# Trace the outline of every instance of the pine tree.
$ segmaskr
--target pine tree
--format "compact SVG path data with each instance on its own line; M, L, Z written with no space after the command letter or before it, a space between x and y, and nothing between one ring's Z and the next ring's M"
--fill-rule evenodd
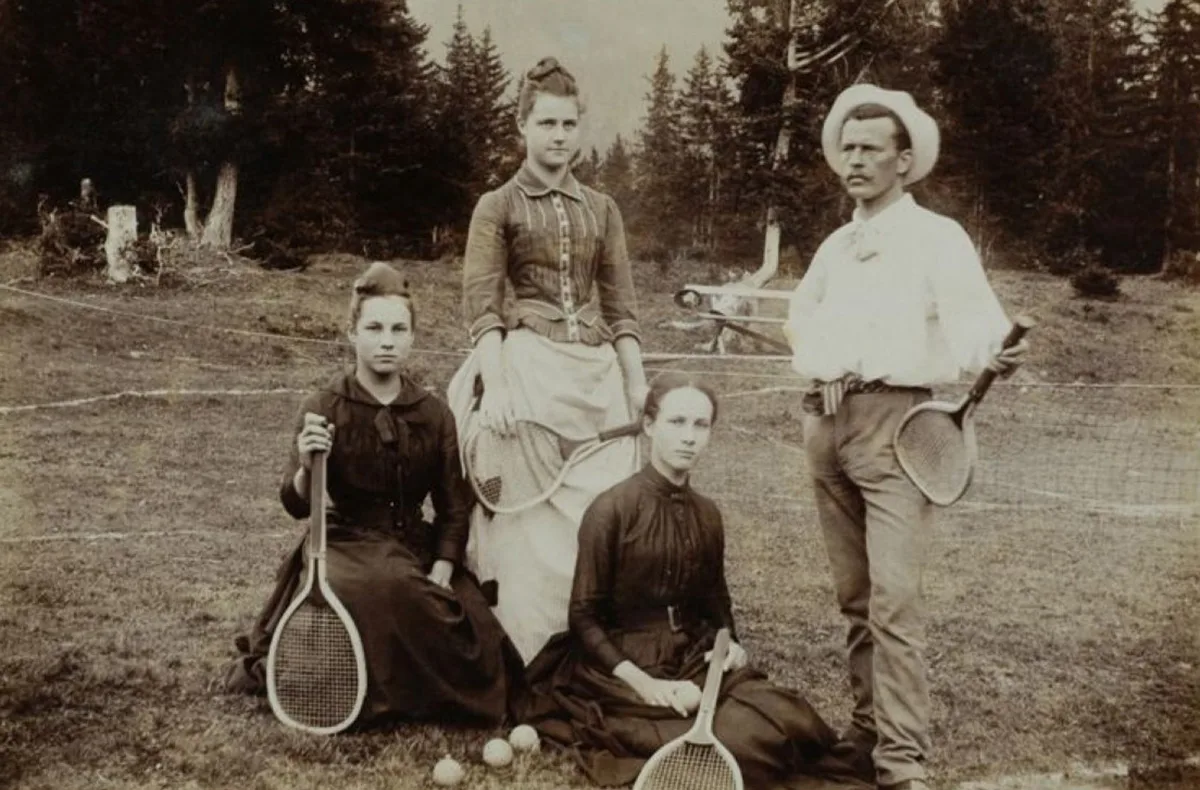
M482 189L493 189L508 178L520 162L521 150L516 132L516 109L514 101L505 97L512 78L505 68L488 26L477 41L476 52L477 121L479 128L476 144L479 156L477 162L477 184Z
M431 72L422 47L428 31L410 18L401 0L281 0L270 4L246 0L219 0L183 5L138 3L134 0L47 0L38 4L0 0L0 101L21 113L0 113L1 172L22 174L22 199L44 190L60 201L78 192L81 177L92 178L106 202L170 199L179 185L195 235L221 247L236 233L246 238L262 228L303 244L334 243L349 236L414 232L439 202L432 199L426 163L434 161L428 97Z
M1155 86L1159 114L1161 119L1162 141L1167 157L1165 175L1167 215L1162 227L1162 272L1168 276L1184 275L1186 255L1200 253L1200 0L1167 0L1155 21L1155 46L1154 59L1157 72ZM1191 269L1191 276L1197 276L1197 269Z
M944 96L945 166L967 175L975 192L974 211L977 226L983 217L995 217L1014 237L1027 236L1042 211L1049 152L1056 146L1049 85L1057 65L1054 41L1048 30L1045 0L962 0L946 9L942 36L933 49L936 74Z
M303 88L285 90L272 124L272 136L287 135L281 142L294 158L283 177L289 188L276 190L268 219L273 231L287 234L295 226L311 228L317 243L335 243L352 236L364 243L382 243L388 237L418 235L427 227L437 206L436 180L426 165L436 139L430 128L433 107L429 89L435 74L423 48L429 29L415 22L398 0L310 0L302 6L302 16L290 15L293 25L286 40L289 52L282 62L301 64L296 79ZM337 228L338 239L321 239L321 228Z
M712 250L716 244L717 217L721 200L722 180L725 169L720 157L728 148L731 101L722 79L721 71L704 46L697 52L693 65L685 77L684 86L678 98L682 172L687 178L677 185L676 199L697 207L691 217L691 246Z
M429 166L440 182L437 192L441 209L438 224L448 226L435 232L435 236L462 222L462 217L468 216L477 192L478 178L475 164L476 154L472 147L475 131L473 125L477 119L476 105L472 83L477 75L476 43L465 22L463 7L460 2L450 38L445 44L444 64L440 67L436 90L438 146L437 159Z
M811 250L830 230L843 222L846 206L824 162L818 143L822 122L837 93L857 80L871 80L885 87L906 89L925 105L934 97L926 57L933 28L933 4L894 0L727 0L732 20L725 44L728 74L738 96L738 146L729 155L738 161L729 188L738 198L744 253L762 245L761 229L769 214L782 225L783 241Z
M1059 65L1052 81L1056 145L1048 153L1047 176L1040 219L1046 247L1057 270L1067 271L1061 262L1076 263L1085 257L1068 252L1094 250L1109 267L1136 271L1157 262L1156 237L1143 231L1146 226L1162 226L1161 200L1146 200L1146 195L1162 191L1152 181L1162 149L1155 143L1149 77L1142 25L1128 0L1061 0L1051 11Z
M521 156L516 133L515 107L505 96L510 81L488 28L477 40L468 30L460 3L451 38L446 43L446 57L438 82L438 146L436 171L443 180L440 225L464 230L474 204L484 192L497 186L515 170Z
M582 155L573 170L575 177L581 182L588 185L595 185L599 182L600 171L602 163L597 149L593 146L587 155Z
M629 223L640 231L653 229L657 239L670 247L677 246L684 234L677 222L681 205L679 198L679 185L682 171L680 125L675 89L676 77L670 70L669 57L664 46L657 57L655 70L649 79L650 88L645 96L647 111L639 137L636 161L636 222Z
M628 213L634 197L634 161L622 136L618 133L607 151L599 167L599 188L613 198L624 215Z

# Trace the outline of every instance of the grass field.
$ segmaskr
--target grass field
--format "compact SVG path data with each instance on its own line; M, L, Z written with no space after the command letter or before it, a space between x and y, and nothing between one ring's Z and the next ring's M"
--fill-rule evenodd
M449 751L468 764L467 788L569 788L586 786L569 765L549 754L526 757L505 772L485 772L477 754L489 734L423 726L335 739L302 738L277 725L262 700L223 696L212 685L238 634L262 604L277 563L305 527L288 519L274 497L298 394L348 358L332 343L283 341L249 333L279 333L336 341L349 285L362 260L331 255L299 275L232 268L201 287L108 287L93 279L26 281L32 262L12 249L0 258L0 282L93 307L155 316L179 323L149 322L0 289L0 736L0 786L27 788L420 788L436 758ZM936 776L940 787L1200 787L1200 618L1200 529L1196 516L1200 470L1200 393L1195 390L1051 389L1044 382L1200 384L1200 295L1153 281L1127 282L1121 302L1091 303L1071 299L1068 286L1046 276L998 272L993 279L1008 305L1040 319L1030 364L985 405L984 447L989 459L972 499L942 516L928 582ZM804 479L794 396L782 365L708 360L686 364L720 372L713 380L729 397L711 455L696 484L722 502L729 530L729 573L741 629L751 656L779 680L803 690L836 728L845 725L849 705L842 658L842 630ZM458 320L458 273L452 265L412 264L420 334L415 364L429 383L443 388L466 340ZM650 350L689 350L697 339L660 325L678 315L658 274L638 275ZM119 398L61 408L2 410L122 391L243 390L243 394L181 394Z

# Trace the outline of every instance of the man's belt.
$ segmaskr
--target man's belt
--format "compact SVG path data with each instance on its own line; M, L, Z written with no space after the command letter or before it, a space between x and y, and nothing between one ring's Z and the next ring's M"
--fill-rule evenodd
M805 413L823 416L831 416L836 414L844 398L850 395L889 392L907 392L920 391L929 392L928 388L892 385L878 379L865 380L854 374L849 374L829 382L816 381L803 397L802 405Z

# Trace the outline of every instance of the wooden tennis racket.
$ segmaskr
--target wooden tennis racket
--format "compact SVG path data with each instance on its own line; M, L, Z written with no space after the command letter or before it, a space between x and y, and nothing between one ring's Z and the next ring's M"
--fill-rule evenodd
M642 429L641 422L631 422L582 438L565 437L542 422L520 419L515 421L512 431L505 437L487 427L475 426L464 443L463 457L468 479L480 503L492 513L503 514L520 512L546 501L559 489L574 466L607 447L615 440L639 434Z
M708 671L695 723L688 732L664 745L653 754L637 777L633 790L744 790L743 778L735 758L713 733L713 722L719 692L723 677L723 666L729 650L730 638L729 630L724 628L719 631L711 654Z
M364 701L367 683L365 657L359 633L349 613L328 584L326 566L326 453L315 453L313 457L310 492L311 524L307 550L307 569L304 586L291 603L274 630L267 661L267 690L272 711L284 725L316 734L334 734L347 728L357 719Z
M968 394L956 403L932 401L914 406L904 415L894 435L894 450L900 466L917 488L935 505L948 506L959 500L970 486L978 456L978 451L973 416L975 410L998 374L987 368L978 377ZM1036 324L1028 317L1018 317L1004 341L1003 347L1008 348L1016 344Z

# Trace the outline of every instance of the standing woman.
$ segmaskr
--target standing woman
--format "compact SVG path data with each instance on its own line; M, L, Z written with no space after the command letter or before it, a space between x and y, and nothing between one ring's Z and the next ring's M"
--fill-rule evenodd
M449 396L462 436L480 426L510 437L504 463L518 463L536 475L537 462L513 435L515 420L535 417L565 436L581 438L634 419L646 390L633 285L621 215L612 198L577 182L570 168L579 147L581 104L575 79L553 58L545 58L526 74L518 97L518 126L527 151L523 166L509 182L480 198L472 217L464 260L464 308L474 351L450 384ZM496 580L498 600L494 611L527 663L553 634L565 628L580 518L595 495L637 470L636 441L626 439L580 463L550 500L523 512L490 517L478 507L472 519L469 563L482 580ZM511 282L513 299L506 305L505 290Z
M466 544L471 493L462 476L454 420L446 404L402 372L413 343L416 316L406 281L390 266L377 262L355 283L350 305L350 338L356 353L355 367L304 398L281 491L282 506L297 520L309 516L309 472L314 452L327 452L327 489L329 496L327 563L329 582L350 613L360 633L366 657L368 690L359 724L387 718L422 719L493 725L507 718L511 694L521 680L522 664L472 577L458 567ZM225 676L229 691L261 693L265 690L265 661L274 628L301 585L305 568L304 542L285 561L278 574L278 584L250 633L236 640L242 654ZM431 525L422 518L422 505L430 495L436 516Z
M713 730L737 760L749 787L772 786L802 774L847 780L855 778L835 733L801 695L773 684L750 664L737 636L724 569L724 529L717 504L690 487L690 473L705 451L718 411L714 392L688 374L675 372L658 376L649 391L642 420L650 443L650 463L637 474L601 494L586 512L579 534L579 548L570 608L570 632L554 639L527 671L533 690L521 715L551 740L572 749L590 779L603 786L630 783L654 751L685 732L693 725L716 631L725 626L733 634Z

